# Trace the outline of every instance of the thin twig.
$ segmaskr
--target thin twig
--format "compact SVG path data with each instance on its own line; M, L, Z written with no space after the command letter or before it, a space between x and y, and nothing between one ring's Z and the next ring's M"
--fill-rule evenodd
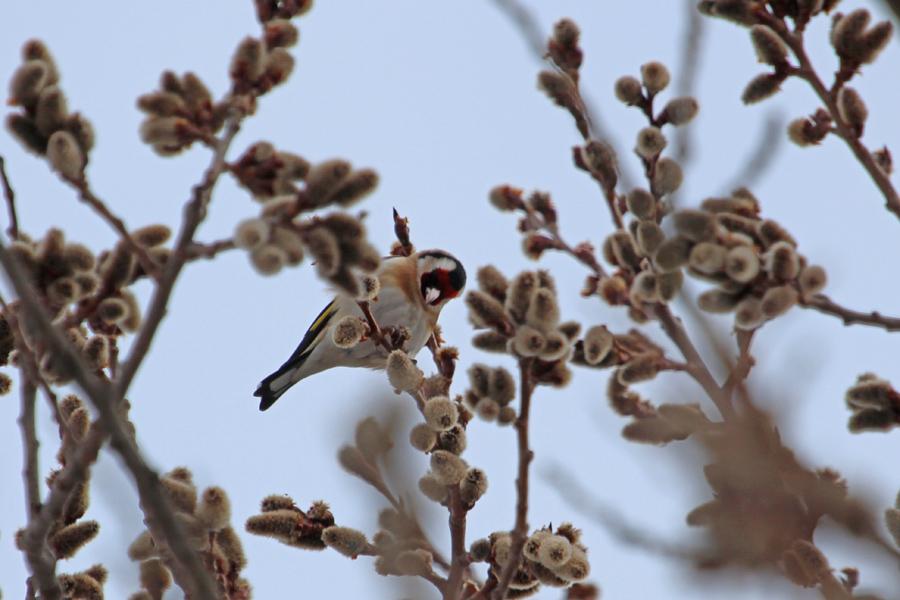
M788 46L797 58L799 65L793 72L796 76L806 81L813 89L832 117L834 126L833 132L843 140L869 175L884 197L886 209L900 219L900 198L887 173L879 167L872 154L842 117L837 106L837 94L841 86L837 85L830 89L825 85L815 70L805 50L802 32L792 33L787 27L783 19L779 19L761 10L761 17L765 17L765 24L774 30Z
M784 139L785 119L779 111L772 111L766 115L761 126L761 132L754 151L750 155L748 160L742 161L743 166L739 172L733 176L723 188L723 193L729 193L733 190L740 187L752 187L775 162L780 147Z
M215 600L215 591L196 553L188 543L184 530L159 482L159 476L145 462L119 417L118 410L122 396L117 394L110 384L95 377L82 357L53 325L38 302L37 295L16 261L3 244L0 244L0 261L20 300L21 316L59 362L62 371L70 373L100 414L99 423L111 437L111 445L119 453L136 482L147 525L154 538L167 544L176 558L179 566L172 575L188 596L192 596L199 600Z
M844 307L832 301L827 295L817 294L811 298L799 301L801 306L840 318L846 326L858 324L881 328L889 332L895 332L900 331L900 318L885 316L877 311L866 313L855 311Z
M162 277L153 294L140 331L133 342L129 356L122 366L116 380L116 392L118 396L124 397L137 370L147 352L158 328L166 312L168 303L176 280L188 259L194 234L205 216L207 206L211 198L212 191L219 177L227 168L225 157L229 147L240 128L241 117L240 113L234 113L227 119L224 132L218 144L201 183L193 188L192 199L185 205L183 222L177 241L169 258L166 262Z
M466 539L467 511L462 502L459 487L455 486L449 486L449 525L451 536L451 563L443 596L444 600L454 600L458 595L463 583L463 576L466 569L469 565L468 554L465 543Z
M681 56L679 62L678 77L675 87L677 94L681 96L693 95L696 87L701 57L701 47L705 32L705 21L697 8L697 2L693 0L685 0L685 8L687 15L687 27L683 36ZM683 167L691 160L693 145L692 135L693 129L690 124L676 127L673 136L674 158Z
M12 188L5 169L5 159L0 155L0 182L2 182L3 191L7 206L9 215L9 225L7 229L7 233L11 241L17 240L19 235L17 214L15 206L15 194Z
M159 263L149 255L146 248L136 242L127 229L124 222L120 218L113 214L103 201L92 192L85 176L78 179L65 178L67 182L77 189L79 193L79 199L90 206L106 220L121 237L123 242L134 255L144 271L155 280L159 282L162 272Z
M493 0L500 10L509 17L524 39L534 57L541 61L545 61L546 45L546 36L542 34L536 18L526 7L517 0ZM585 116L595 139L605 141L613 151L614 154L618 154L615 150L619 145L602 121L596 104L583 92L579 91L579 96L584 108ZM632 189L635 179L626 166L619 165L621 181L625 189Z
M680 319L674 316L668 306L664 304L657 304L652 308L653 313L668 336L678 347L689 367L688 373L702 386L710 398L715 404L724 420L727 421L735 417L735 412L730 397L726 397L693 344Z
M666 541L628 522L624 516L611 507L605 505L584 487L573 474L560 465L556 465L542 475L554 488L567 503L586 516L602 526L616 539L625 544L636 547L654 554L682 559L695 560L700 556L700 552L673 542Z
M732 398L734 390L746 380L750 371L755 364L755 360L750 353L750 347L756 330L742 330L738 329L736 334L739 353L738 359L729 374L725 382L722 387L722 393L725 398Z
M517 497L515 526L511 533L511 543L507 563L503 568L499 577L497 587L492 594L492 600L501 600L505 597L513 577L518 570L522 558L528 530L527 514L528 510L529 476L529 466L533 459L533 452L529 446L529 423L531 398L534 388L531 376L532 359L523 358L519 360L521 402L519 415L515 423L518 445L518 472L516 482Z
M357 303L367 322L369 329L368 335L386 350L389 354L395 350L386 338L377 323L371 311L371 308L368 300L364 300L362 301L358 301Z

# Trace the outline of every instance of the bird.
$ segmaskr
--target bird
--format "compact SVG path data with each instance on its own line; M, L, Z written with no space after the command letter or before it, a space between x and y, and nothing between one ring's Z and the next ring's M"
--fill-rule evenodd
M379 328L402 326L409 331L410 337L406 342L405 349L411 358L415 357L433 334L440 312L447 302L461 294L466 285L466 273L462 264L450 253L437 249L417 252L409 256L393 256L383 259L376 273L380 286L377 296L370 302L371 312ZM259 410L264 411L271 407L290 387L309 376L337 366L385 369L388 352L373 339L365 339L351 348L339 348L333 340L334 329L343 318L349 315L364 318L356 299L338 294L321 312L309 328L296 350L280 368L262 380L253 395L260 398Z

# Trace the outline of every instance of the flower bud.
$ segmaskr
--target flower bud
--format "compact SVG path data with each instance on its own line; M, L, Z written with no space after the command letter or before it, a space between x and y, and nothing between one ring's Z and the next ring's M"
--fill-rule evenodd
M698 113L699 107L697 100L693 97L689 96L682 96L671 99L665 107L663 112L669 123L675 126L686 124L693 120Z
M661 244L657 250L653 258L654 265L661 271L670 271L678 269L687 264L693 244L688 238L682 235L679 235L668 239Z
M45 136L50 136L55 132L65 127L68 114L66 99L59 87L55 85L51 85L44 88L40 93L37 105L35 117L35 123L39 132Z
M666 88L670 80L669 70L661 62L652 61L641 66L642 83L651 97Z
M675 160L665 157L658 160L653 176L651 186L654 193L660 196L673 193L679 189L683 181L683 172L681 167Z
M458 417L458 413L457 404L448 398L443 396L439 396L430 399L426 402L423 410L423 414L427 425L437 432L445 431L450 429L456 425Z
M627 385L655 378L658 372L658 355L650 353L645 353L636 356L630 360L617 370L616 375L619 382L623 385Z
M857 137L861 137L868 114L868 110L864 102L858 92L853 88L845 86L838 92L837 104L840 116L855 133Z
M432 501L440 503L445 501L448 495L447 485L438 480L432 472L419 479L418 486L421 492Z
M666 303L672 301L681 289L684 282L684 274L682 270L678 269L676 270L657 274L657 289L659 297L659 301Z
M435 446L437 439L435 432L427 423L420 423L411 429L410 438L410 442L413 447L421 452L427 453Z
M759 272L760 266L759 259L754 249L747 246L737 246L728 251L725 261L725 273L733 280L742 283L747 283L756 277Z
M735 325L738 329L747 330L751 330L756 328L763 324L765 317L762 312L762 304L760 300L752 296L741 301L735 308Z
M476 468L471 468L467 470L464 478L459 482L461 499L465 504L471 506L486 493L488 482L486 474L482 469Z
M653 219L655 217L656 205L656 200L650 192L642 188L634 188L626 195L626 204L629 211L637 218L643 220Z
M650 303L659 301L656 274L652 271L646 270L641 272L635 277L630 290L630 296L634 302L645 302Z
M568 539L562 536L550 534L540 540L537 552L537 560L544 565L552 569L558 568L568 562L572 557L572 544Z
M768 318L773 318L781 315L787 312L796 302L798 297L798 293L793 287L787 286L780 286L768 289L762 298L761 309L764 315Z
M506 318L503 304L494 297L486 293L476 290L471 290L466 294L465 301L469 309L469 320L475 327L482 328L488 328L493 327L505 322Z
M379 177L377 173L371 169L362 169L353 172L343 181L331 195L329 200L334 203L345 208L350 206L361 200L374 191L379 182Z
M389 381L394 388L401 391L416 391L424 378L424 373L419 369L406 352L399 350L395 350L388 355L386 366Z
M701 242L713 239L716 233L716 223L713 217L707 213L697 210L686 209L674 213L673 217L673 224L675 229L682 235L695 242Z
M654 221L642 221L637 225L636 234L636 240L641 253L647 256L653 256L665 240L665 235L659 225Z
M51 135L47 144L47 158L54 170L66 179L77 180L82 177L85 164L85 157L74 136L67 131L60 130Z
M266 244L257 248L250 253L251 263L258 273L267 276L277 274L283 267L287 260L287 255L282 249L274 245Z
M498 367L491 371L488 392L485 396L494 400L502 406L507 404L515 397L516 389L515 381L509 371L502 367Z
M812 265L804 268L799 274L798 281L802 295L807 298L820 292L825 286L827 282L827 275L823 267L816 265Z
M765 266L770 278L783 281L788 281L793 279L798 275L800 268L799 258L793 246L786 242L782 241L774 244L770 247L766 256Z
M732 312L738 304L740 297L718 289L711 289L700 294L697 299L697 304L700 309L707 312L719 314Z
M539 288L534 294L526 315L526 323L532 327L542 332L547 332L556 327L559 321L560 315L555 293L549 289L545 288Z
M524 357L537 356L543 349L545 342L545 337L540 331L527 325L524 325L519 327L513 340L513 348L520 356Z
M68 559L73 557L81 548L95 537L99 532L100 527L98 522L93 520L87 520L74 523L63 527L52 534L48 540L49 545L57 559Z
M751 39L756 53L760 61L768 65L777 66L783 64L787 58L787 47L775 32L770 28L764 25L754 25L750 30Z
M352 316L347 316L337 323L333 333L333 340L336 346L340 348L351 348L358 343L366 332L366 325L358 317Z
M728 251L725 247L715 243L709 242L701 242L692 248L689 258L689 265L693 268L703 273L712 274L719 273L724 270Z
M641 83L638 79L630 76L623 76L616 81L614 87L616 98L622 102L629 105L633 105L641 101L643 98Z
M663 151L667 144L667 140L658 127L649 126L642 129L638 132L635 150L641 156L648 159L657 155Z
M510 315L516 323L523 323L535 291L538 286L538 280L536 274L530 271L524 271L514 278L510 286L506 301L506 308Z
M340 553L351 558L355 558L366 550L369 544L364 533L351 528L336 526L331 526L322 531L321 538L325 545L334 549Z
M780 86L784 78L773 74L764 73L757 76L748 83L741 97L742 102L748 105L757 103L772 96L781 90Z

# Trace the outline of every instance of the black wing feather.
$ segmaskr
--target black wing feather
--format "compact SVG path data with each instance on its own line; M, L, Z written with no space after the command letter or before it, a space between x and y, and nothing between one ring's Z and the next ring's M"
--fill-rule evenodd
M286 362L276 371L265 378L259 385L253 396L261 397L260 410L265 412L290 386L277 390L271 389L271 383L286 372L294 369L302 365L309 355L312 343L328 325L337 311L337 298L324 308L307 331L297 348Z

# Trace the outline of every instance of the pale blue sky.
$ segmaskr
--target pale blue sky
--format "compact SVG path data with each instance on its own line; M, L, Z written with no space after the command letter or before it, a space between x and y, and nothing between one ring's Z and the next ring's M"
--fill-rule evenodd
M580 141L571 119L534 88L538 64L513 26L490 0L444 3L410 1L319 3L297 24L302 32L291 81L260 100L259 114L246 121L230 156L262 138L314 161L338 156L380 172L382 184L364 204L371 242L386 251L392 239L391 206L408 216L418 247L441 247L459 256L471 274L489 261L509 275L536 266L522 257L514 218L488 208L486 191L500 182L549 191L558 205L562 232L571 243L590 238L598 247L612 226L595 184L571 166L569 149ZM161 472L186 464L200 486L221 485L231 496L238 531L267 493L288 493L303 507L319 498L331 503L338 522L374 534L380 498L338 468L334 456L359 417L392 411L403 415L398 434L406 479L414 484L428 464L402 443L415 416L411 399L393 395L383 374L342 369L324 373L295 387L270 411L261 415L251 394L259 379L284 362L329 296L308 265L267 279L256 275L241 252L187 268L149 357L130 394L141 449ZM174 224L209 158L200 147L175 158L161 160L139 141L135 97L155 89L162 70L195 71L217 95L227 90L227 65L239 39L258 32L250 0L118 2L5 2L0 9L0 81L9 81L25 39L42 38L56 57L71 110L81 110L94 124L98 140L88 171L96 192L132 227L157 222ZM542 388L535 397L532 444L536 454L530 524L571 521L585 530L595 580L608 598L743 598L800 596L799 589L752 574L715 583L674 562L625 546L562 500L540 475L557 463L571 468L602 502L616 508L627 520L665 538L698 541L683 516L709 495L693 462L700 451L690 442L660 449L625 443L618 434L625 422L605 405L605 373L580 370L564 393ZM900 483L895 467L898 435L850 435L842 396L857 374L870 370L897 381L898 335L839 323L818 313L797 310L763 329L754 351L760 362L751 377L761 404L780 414L782 435L808 465L834 467L881 509L890 504ZM792 230L807 258L828 268L830 296L854 308L900 314L895 270L900 224L882 208L883 200L842 143L830 138L822 147L804 150L783 143L774 167L754 187L766 214ZM750 152L770 110L792 119L818 107L810 90L792 80L775 99L747 109L738 100L745 83L764 69L756 61L746 32L722 21L707 21L701 54L695 153L681 198L690 205L722 191ZM677 78L686 14L684 1L589 2L585 0L530 1L544 32L561 16L572 17L584 30L582 83L616 136L621 160L638 173L630 148L643 119L613 99L612 82L652 59L667 63ZM374 574L369 557L351 562L333 552L308 553L244 533L248 577L258 597L435 598L434 590L407 591ZM110 246L116 238L46 167L3 133L0 148L17 194L21 227L35 237L54 225L97 251ZM88 516L102 521L101 535L60 570L71 572L101 561L111 570L106 596L121 599L138 589L137 567L124 556L127 544L143 529L131 482L108 453L95 468L93 501ZM477 421L469 427L468 463L486 469L491 486L469 518L469 541L513 525L514 431ZM23 597L25 568L11 541L25 514L19 481L21 465L17 396L0 402L0 587L7 598ZM900 47L895 41L855 83L872 114L864 141L874 148L900 140L895 83ZM548 256L539 266L551 268L561 289L563 317L622 330L630 325L622 312L578 296L586 272L563 256ZM258 210L245 192L224 178L198 238L209 241L230 235L234 225ZM835 567L860 566L863 585L887 581L896 590L896 567L863 561L864 549L843 544L843 536L818 537ZM463 302L455 302L441 316L447 343L461 347L460 374L475 361L512 366L512 361L472 350ZM700 390L676 374L640 388L657 402L697 401ZM825 76L836 68L826 45L827 18L809 29L811 53ZM41 403L42 473L52 467L57 435ZM445 513L421 501L437 544L448 547ZM846 0L843 10L867 5L882 19L880 6ZM459 376L452 391L463 393L466 379ZM136 288L145 301L151 288L144 282ZM643 329L661 341L661 332L651 324ZM544 589L541 598L558 598L560 592ZM725 331L727 316L713 319Z

